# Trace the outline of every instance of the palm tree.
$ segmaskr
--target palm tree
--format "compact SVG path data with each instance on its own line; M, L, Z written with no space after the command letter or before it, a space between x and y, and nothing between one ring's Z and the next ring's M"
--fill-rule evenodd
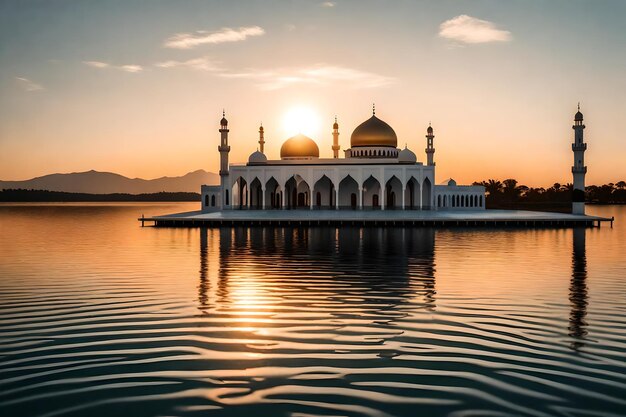
M615 185L617 188L621 190L626 188L626 182L624 181L620 181L615 184Z
M502 192L503 188L503 183L498 180L490 179L486 182L485 187L486 191L490 196L496 195Z

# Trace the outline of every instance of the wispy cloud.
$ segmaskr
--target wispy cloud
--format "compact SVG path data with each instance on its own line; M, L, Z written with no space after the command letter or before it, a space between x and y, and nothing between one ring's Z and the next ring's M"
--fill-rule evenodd
M95 68L102 69L106 69L108 68L120 70L127 72L133 73L137 73L142 72L144 68L140 65L133 64L129 64L116 66L109 63L98 61L83 61L83 64Z
M213 61L208 57L202 57L183 61L177 61L173 60L161 62L154 65L160 68L174 68L178 67L189 68L197 70L208 71L217 71L221 70L221 69L217 62Z
M165 40L164 47L179 49L189 49L206 44L216 44L228 42L237 42L246 40L249 37L260 36L265 34L265 30L258 26L251 26L247 27L241 27L237 29L229 28L223 28L218 31L211 32L207 31L197 31L193 33L179 33Z
M43 86L37 83L36 83L29 79L24 77L15 77L16 80L19 86L23 89L28 92L34 92L44 90Z
M110 66L110 64L104 62L96 61L83 61L83 64L96 68L106 68Z
M234 73L223 73L219 75L228 78L234 78L251 79L256 81L259 88L266 90L275 90L284 88L295 85L309 84L314 85L330 85L334 83L340 83L351 88L373 88L385 86L395 82L394 78L350 68L321 64L312 67L290 68L286 68L270 70L251 70L246 72Z
M335 7L336 3L335 2L327 1L326 1L319 4L321 5L319 6L329 8Z
M494 42L507 42L512 39L511 32L506 30L498 29L494 23L489 21L483 20L466 15L460 15L451 19L441 23L440 27L439 36L448 39L466 44L474 44Z
M137 73L143 71L143 67L139 65L121 65L123 66L119 66L118 68L124 71L132 73Z

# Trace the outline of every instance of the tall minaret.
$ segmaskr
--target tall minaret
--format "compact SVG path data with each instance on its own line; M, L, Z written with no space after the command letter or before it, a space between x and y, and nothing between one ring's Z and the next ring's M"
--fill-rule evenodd
M427 129L427 135L425 136L427 139L427 146L425 150L425 151L427 155L427 165L431 166L435 165L434 160L434 156L435 150L433 140L434 138L433 129L429 122L429 126Z
M335 115L335 120L333 126L333 146L332 144L333 156L334 158L338 158L338 156L340 148L338 141L338 137L339 135L337 118Z
M264 146L265 142L264 137L264 129L261 122L261 124L259 130L259 142L258 140L259 146L259 151L262 153L264 153Z
M573 128L575 133L574 138L574 142L572 145L572 149L574 153L574 165L572 166L573 182L572 207L572 214L585 214L585 208L584 204L585 198L585 175L587 171L587 168L584 163L584 153L587 148L587 144L584 143L583 134L585 127L583 123L583 115L580 111L580 106L578 103L578 110L575 116Z
M230 205L228 193L227 178L229 174L229 155L230 147L228 144L228 122L225 116L225 111L223 111L223 117L220 122L220 127L219 131L221 135L220 145L217 147L220 154L220 169L219 173L222 192L221 191L222 199L222 207Z

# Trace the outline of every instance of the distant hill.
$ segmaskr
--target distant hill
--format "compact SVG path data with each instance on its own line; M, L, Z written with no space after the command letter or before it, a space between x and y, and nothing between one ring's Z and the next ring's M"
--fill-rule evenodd
M29 189L79 193L102 194L122 193L133 194L140 194L166 192L191 192L198 193L202 184L210 185L219 184L219 175L201 170L194 171L179 177L163 177L149 180L138 178L129 178L118 174L91 170L86 172L59 174L53 174L22 181L0 181L0 189Z

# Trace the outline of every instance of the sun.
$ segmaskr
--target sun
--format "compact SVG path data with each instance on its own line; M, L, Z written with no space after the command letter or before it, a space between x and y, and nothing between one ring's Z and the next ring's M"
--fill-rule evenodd
M301 133L312 137L319 133L320 127L320 119L317 113L309 107L300 106L291 108L285 115L283 121L283 125L284 129L289 136L292 136Z

